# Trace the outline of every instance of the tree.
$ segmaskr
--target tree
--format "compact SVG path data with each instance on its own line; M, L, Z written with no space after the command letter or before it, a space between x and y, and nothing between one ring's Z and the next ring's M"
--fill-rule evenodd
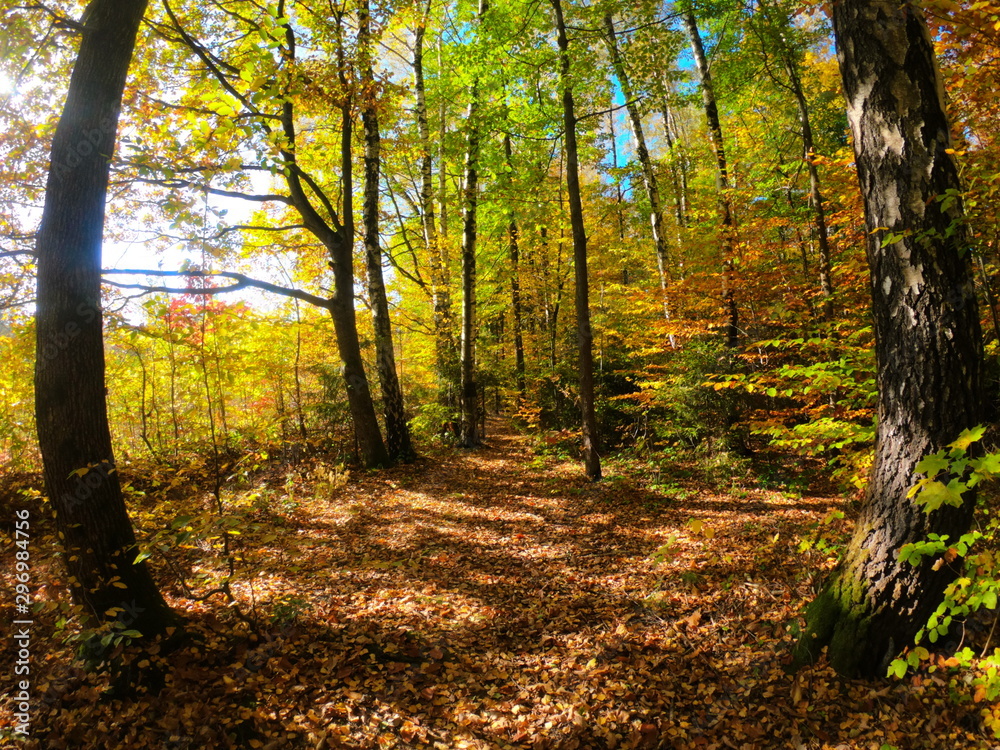
M427 251L430 270L429 290L432 304L439 397L442 404L451 408L457 388L459 366L456 355L457 349L454 333L454 319L450 290L450 273L447 252L437 229L434 198L432 146L428 121L424 72L424 42L432 1L428 0L414 33L413 61L415 101L415 110L420 148L420 168L421 178L419 198L424 245ZM446 186L443 158L439 165L442 236L445 232L445 204ZM442 110L439 137L443 156L445 118Z
M334 37L335 83L341 93L335 108L340 116L339 171L341 179L340 204L323 189L318 178L305 167L298 130L297 91L309 78L298 66L296 34L299 27L285 17L286 6L283 0L271 12L258 10L259 22L239 18L271 41L267 49L241 67L222 61L188 31L168 4L164 4L180 42L193 51L211 78L215 79L232 103L226 105L236 114L236 107L248 118L256 135L278 152L270 167L284 179L289 195L254 196L199 185L209 193L239 197L259 202L280 202L295 209L304 227L325 247L334 276L334 293L326 305L333 321L350 411L362 463L368 467L386 466L390 463L379 427L362 356L354 302L354 267L353 248L355 237L353 194L353 95L344 40L344 9L333 13L332 26L322 31ZM255 76L275 82L270 97L260 98L246 79ZM169 178L152 181L171 187L192 187L191 182ZM272 58L272 48L278 51L277 59ZM261 152L260 162L267 161Z
M601 479L601 467L597 444L597 429L594 402L593 343L589 304L589 281L587 267L587 238L583 212L578 163L577 122L575 112L568 41L561 0L550 0L555 16L559 52L565 151L566 155L566 181L573 241L576 290L575 298L579 355L579 382L584 462L587 476L594 481Z
M955 539L970 526L975 494L969 491L959 507L946 505L928 515L906 494L915 481L915 466L923 456L941 449L981 419L981 336L956 166L949 151L951 138L933 46L920 10L913 2L842 0L834 6L834 29L866 216L879 397L875 459L864 504L844 559L806 613L807 626L796 648L796 663L815 660L826 645L831 665L844 675L877 676L926 622L957 570L929 559L916 566L897 560L901 545L925 539L931 531Z
M733 281L733 273L735 250L735 225L729 193L729 171L714 84L695 15L690 3L686 3L682 16L690 41L699 77L709 136L716 160L716 185L720 230L720 242L722 254L722 298L726 314L725 337L728 346L734 347L738 344L739 328L738 308Z
M367 0L360 0L358 24L359 50L361 59L362 117L365 141L364 168L365 172L363 214L367 276L375 339L377 370L383 399L386 433L386 447L390 458L393 462L412 460L414 453L406 418L402 391L396 369L388 302L382 271L382 255L379 236L379 196L380 152L381 144L373 67L371 19Z
M515 354L515 383L519 400L523 401L526 396L526 372L522 320L522 304L520 282L520 272L519 229L515 210L511 207L508 211L507 233L508 241L508 258L510 263L511 309ZM504 145L505 163L508 168L507 179L508 198L513 197L513 150L510 134L505 132L503 141Z
M788 14L780 6L769 8L766 0L760 0L760 13L764 18L763 28L757 27L766 59L767 53L766 48L772 49L785 72L787 78L786 82L779 82L777 75L771 74L776 83L788 89L795 99L799 115L803 153L803 161L806 166L810 183L809 198L813 212L819 254L819 278L822 297L822 318L829 323L833 317L833 294L834 290L832 277L831 246L816 160L815 145L809 105L802 83L798 56L786 37L792 27Z
M605 41L608 47L613 67L626 101L626 107L636 146L636 153L642 168L643 182L650 205L652 230L665 318L670 319L668 296L668 271L670 260L666 238L660 194L654 166L647 147L638 104L634 96L632 84L620 52L612 14L607 12L604 16Z
M479 76L472 81L467 117L468 134L463 193L463 231L461 251L463 296L461 334L461 400L462 410L460 444L468 449L480 444L480 436L477 427L478 386L476 380L476 341L477 335L476 272L477 230L479 190L480 131L481 105ZM488 0L479 0L478 17L481 23L488 10Z
M126 510L114 459L107 413L101 301L101 251L109 173L124 88L138 30L147 0L93 0L80 27L80 47L63 111L53 139L44 208L36 245L38 266L36 306L37 344L35 372L36 418L46 486L64 549L72 596L94 622L117 622L148 637L160 634L178 621L163 599L144 562L136 563L136 539Z

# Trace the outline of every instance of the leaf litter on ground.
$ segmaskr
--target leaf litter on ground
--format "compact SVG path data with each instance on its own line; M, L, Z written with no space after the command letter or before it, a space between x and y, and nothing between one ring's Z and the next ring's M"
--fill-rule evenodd
M232 587L238 606L259 615L255 633L218 596L198 603L168 588L170 603L184 614L194 638L168 657L152 650L135 663L157 675L125 698L109 693L107 676L84 670L44 617L34 632L32 735L26 742L0 738L0 746L70 750L146 748L446 748L568 750L579 748L817 748L987 748L993 746L980 727L979 707L950 701L946 681L931 674L899 682L844 681L822 665L792 675L785 672L798 614L833 559L798 548L840 506L837 498L752 490L735 498L690 481L682 499L664 499L627 477L590 485L573 462L536 459L522 436L495 421L486 447L476 451L450 451L384 472L352 476L345 484L296 488L304 501L288 514L271 513L241 540L239 570ZM50 576L49 594L56 597L60 572L52 538L36 553L35 581ZM9 638L4 657L14 660Z

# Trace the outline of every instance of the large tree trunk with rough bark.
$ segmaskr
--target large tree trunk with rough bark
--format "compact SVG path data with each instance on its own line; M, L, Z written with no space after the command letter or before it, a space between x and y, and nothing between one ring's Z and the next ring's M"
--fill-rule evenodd
M638 103L634 96L630 79L619 50L612 14L608 13L604 15L605 37L614 69L626 101L626 106L632 131L636 142L636 154L642 168L643 182L650 205L652 232L662 297L664 317L669 321L670 313L668 293L670 258L665 232L661 199L656 174L646 143Z
M917 566L897 561L900 546L925 539L932 532L956 538L970 526L975 493L967 493L962 507L945 506L928 515L906 495L916 480L914 466L925 455L939 450L982 418L980 382L981 333L962 211L958 198L959 178L949 149L950 135L933 48L919 7L899 0L842 0L834 6L834 27L860 182L865 202L876 349L879 403L875 458L865 502L843 561L806 613L807 627L796 649L797 664L815 660L826 646L830 663L840 673L852 676L884 676L888 661L909 644L942 599L944 587L957 575L952 566L931 559Z
M688 4L682 14L685 27L689 36L701 86L702 97L707 121L710 140L715 154L717 167L716 180L720 229L720 242L722 258L722 298L726 317L725 339L728 346L734 347L738 344L739 326L738 307L736 299L733 276L735 256L735 225L729 195L729 172L714 85L695 15Z
M107 413L101 303L101 253L110 160L115 148L116 131L125 82L146 0L93 0L84 25L78 58L72 73L65 107L54 135L44 209L37 240L37 352L35 374L37 432L43 460L46 487L63 547L71 594L95 623L114 621L149 636L161 634L178 620L167 606L144 563L133 564L138 552L115 467Z
M381 142L375 97L372 46L368 0L359 2L359 44L363 57L361 73L362 77L362 118L365 141L364 167L365 173L363 208L367 273L376 351L376 366L382 394L386 436L386 449L392 462L408 461L415 457L405 413L403 395L396 367L388 303L382 271L382 256L379 238L379 191Z
M550 0L555 14L560 60L566 164L566 181L573 240L576 290L575 298L579 349L579 379L584 463L587 476L594 481L601 479L601 473L594 399L593 351L593 335L590 321L589 300L589 282L587 266L587 239L583 213L579 174L575 108L570 71L569 47L561 0Z

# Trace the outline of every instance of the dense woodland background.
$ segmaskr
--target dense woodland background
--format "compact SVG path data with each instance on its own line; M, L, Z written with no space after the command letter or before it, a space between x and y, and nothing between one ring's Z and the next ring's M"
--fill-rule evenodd
M0 115L0 492L4 508L32 507L40 679L36 747L836 747L989 747L1000 724L998 665L991 660L997 599L989 489L982 493L974 596L951 630L893 663L896 683L841 680L822 663L792 677L783 672L803 608L841 557L871 469L878 400L865 219L827 5L807 0L675 3L262 2L150 3L138 32L117 129L104 228L102 305L108 417L119 475L141 554L198 645L181 647L178 673L113 622L96 623L67 598L57 533L47 513L35 421L35 359L58 360L75 333L35 334L36 243L55 133L80 43L82 6L2 4ZM1000 86L1000 3L929 0L920 3L940 66L962 189L937 197L945 207L961 203L984 339L982 424L993 423L1000 394L997 91Z

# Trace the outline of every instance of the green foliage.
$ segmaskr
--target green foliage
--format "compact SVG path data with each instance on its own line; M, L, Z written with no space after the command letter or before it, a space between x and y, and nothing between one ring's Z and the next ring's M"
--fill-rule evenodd
M439 442L447 439L452 434L448 426L455 423L458 416L453 408L437 401L431 401L416 404L415 414L409 421L409 427L415 440L430 443Z
M989 639L978 656L970 647L962 648L947 658L937 657L919 644L925 640L932 644L937 643L956 623L963 623L979 611L996 611L1000 597L1000 565L996 555L997 546L1000 541L1000 518L988 502L979 502L979 527L954 540L947 535L931 534L924 540L904 545L899 552L900 562L917 565L933 560L934 569L960 560L964 572L946 587L943 600L915 637L916 645L890 664L889 675L901 679L908 671L926 667L931 673L943 667L951 669L954 686L971 686L974 702L995 701L1000 695L1000 648L988 653ZM944 505L962 505L964 492L1000 474L1000 453L990 453L974 457L970 450L985 435L985 426L963 431L959 437L944 449L921 460L916 467L917 472L925 475L910 489L909 496L929 514ZM1000 720L991 709L984 709L984 721L1000 738ZM957 694L968 697L965 690Z
M619 397L620 401L627 403L633 427L644 426L644 431L635 433L631 442L638 448L661 449L666 445L679 445L694 449L700 447L709 451L741 448L743 441L739 423L749 407L750 401L745 393L729 384L746 376L740 373L746 364L718 338L689 339L665 358L663 364L649 367L644 378L638 380L640 391Z
M854 331L840 331L837 337L830 335L808 338L774 339L757 342L754 348L759 352L760 368L746 377L722 382L728 387L741 389L758 397L755 410L748 420L751 433L769 437L772 446L806 457L821 457L834 468L833 477L848 487L863 489L871 459L871 447L874 443L876 391L871 328L864 327Z

